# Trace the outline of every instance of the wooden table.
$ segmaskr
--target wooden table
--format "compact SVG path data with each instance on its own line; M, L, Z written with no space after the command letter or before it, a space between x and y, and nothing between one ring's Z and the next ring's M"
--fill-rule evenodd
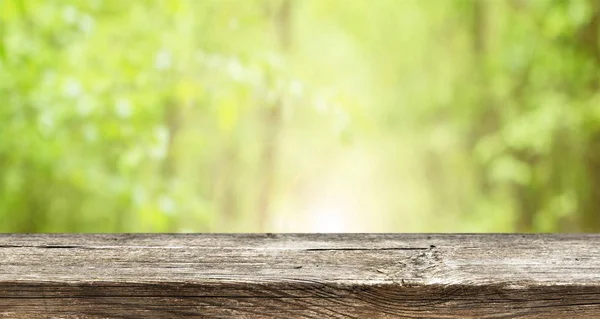
M600 235L544 235L496 234L492 235L390 234L98 234L94 235L0 234L0 318L326 318L600 318Z

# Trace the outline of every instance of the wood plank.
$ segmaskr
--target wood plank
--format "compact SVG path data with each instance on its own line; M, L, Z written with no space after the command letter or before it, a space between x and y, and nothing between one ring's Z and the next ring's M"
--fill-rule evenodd
M99 234L94 235L0 234L0 318L316 318L600 318L600 235L541 235L341 234Z

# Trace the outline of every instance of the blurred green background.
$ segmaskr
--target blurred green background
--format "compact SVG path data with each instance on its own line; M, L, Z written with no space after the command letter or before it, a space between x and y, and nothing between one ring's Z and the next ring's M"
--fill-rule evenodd
M0 232L461 232L600 231L600 0L177 0L149 1L98 0L0 0Z

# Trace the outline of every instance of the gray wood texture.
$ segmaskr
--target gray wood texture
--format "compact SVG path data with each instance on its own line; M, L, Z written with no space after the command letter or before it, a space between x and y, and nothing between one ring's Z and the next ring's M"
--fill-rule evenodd
M360 318L600 318L600 235L540 235L342 234L100 234L94 235L0 234L0 318Z

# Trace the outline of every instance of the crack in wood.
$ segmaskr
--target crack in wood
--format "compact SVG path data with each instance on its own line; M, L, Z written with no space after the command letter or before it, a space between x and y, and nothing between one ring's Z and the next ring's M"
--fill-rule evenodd
M413 251L428 250L431 248L415 247L395 247L373 248L363 248L345 247L340 248L308 248L303 250L308 251Z

